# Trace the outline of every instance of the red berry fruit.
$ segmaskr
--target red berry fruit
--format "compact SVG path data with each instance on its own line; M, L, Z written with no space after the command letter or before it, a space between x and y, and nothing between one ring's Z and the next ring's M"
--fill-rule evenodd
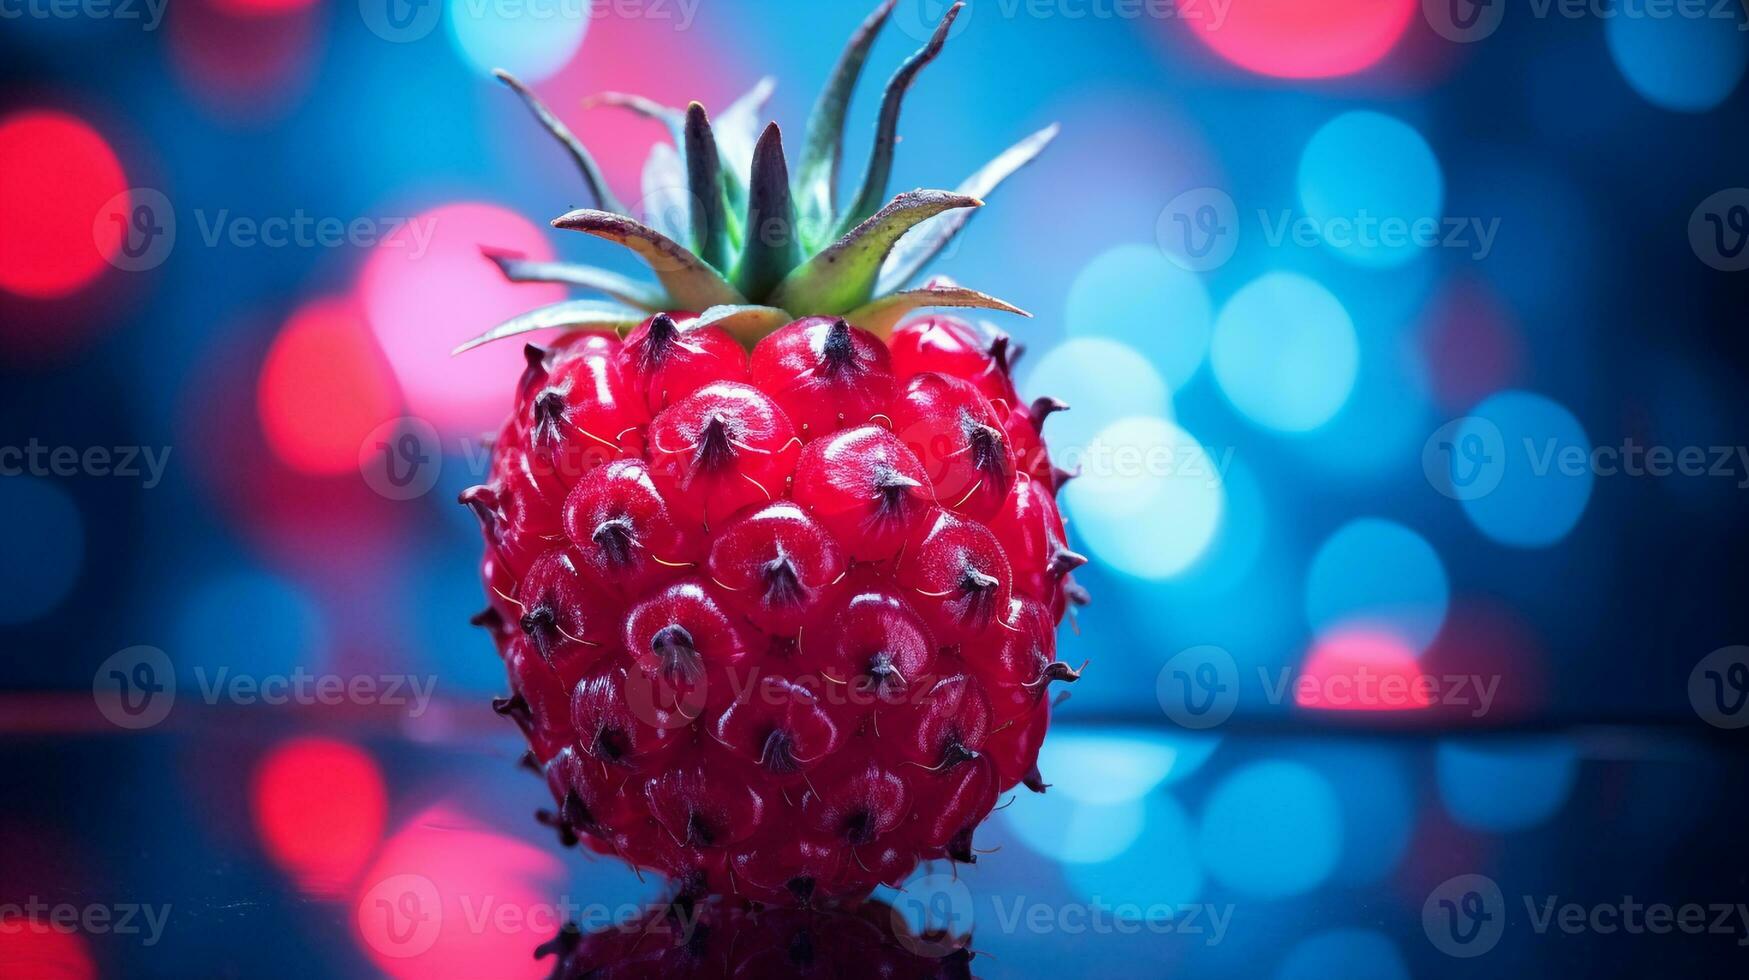
M1015 478L1015 466L1000 415L975 386L961 378L926 372L912 377L893 406L892 418L896 433L923 465L939 502L951 509L982 520L991 517L1004 501Z
M709 383L722 380L744 381L748 358L745 350L720 327L713 325L690 331L686 327L696 318L689 314L657 313L642 323L627 336L618 353L618 364L623 375L633 380L633 384L652 415Z
M798 431L808 438L867 423L885 413L895 387L887 348L873 333L853 327L842 317L812 317L792 322L761 340L751 354L751 382L772 396L796 424Z
M678 511L708 526L718 525L745 506L770 502L785 496L800 446L789 419L768 395L749 385L728 381L708 384L661 412L649 426L649 457L655 482L671 505Z
M892 558L933 507L935 496L915 455L887 430L871 424L814 440L802 452L793 496L838 539L853 560L872 562Z
M821 907L904 881L921 861L975 861L974 836L1003 793L1020 783L1043 791L1035 760L1049 723L1051 683L1078 677L1056 658L1055 631L1070 602L1083 601L1055 494L1060 481L1042 434L1056 401L1022 402L1013 384L1008 337L949 315L906 316L932 306L1020 312L1005 302L937 278L907 289L979 199L943 191L909 191L882 205L898 114L883 110L863 188L839 207L831 187L832 161L813 152L792 178L775 125L754 137L752 155L720 151L702 106L677 111L689 194L660 230L640 224L603 184L590 155L519 82L502 75L580 164L594 203L553 223L628 246L655 274L647 284L602 269L489 254L510 280L563 282L610 297L559 302L490 329L474 344L548 330L546 346L528 344L482 484L461 494L482 523L487 610L476 616L502 656L511 693L495 704L522 729L556 805L542 817L562 839L672 878L688 903L721 894L764 903ZM702 941L614 967L632 975L724 965ZM827 91L842 103L891 4L872 17ZM1026 163L1054 134L1047 129L1011 150L981 181ZM837 146L843 104L829 104L807 144ZM756 976L769 959L750 949L743 965ZM884 959L844 960L873 969Z

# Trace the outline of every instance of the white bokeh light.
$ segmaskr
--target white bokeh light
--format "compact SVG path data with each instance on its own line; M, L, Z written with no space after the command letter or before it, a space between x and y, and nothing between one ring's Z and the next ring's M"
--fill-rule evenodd
M1068 463L1081 466L1082 475L1068 484L1065 493L1075 538L1094 552L1106 565L1135 576L1157 580L1169 578L1193 564L1209 546L1221 524L1226 505L1222 454L1212 453L1186 431L1162 417L1134 416L1117 420L1098 432L1083 452L1068 458Z

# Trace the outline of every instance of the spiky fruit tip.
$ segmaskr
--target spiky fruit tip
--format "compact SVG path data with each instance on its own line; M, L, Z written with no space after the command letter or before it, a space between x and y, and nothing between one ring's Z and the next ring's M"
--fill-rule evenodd
M512 281L562 282L608 296L540 308L488 331L464 348L540 330L561 332L547 347L529 344L511 415L494 443L488 482L461 495L482 522L488 610L474 619L495 638L512 690L494 706L521 727L558 807L541 815L562 840L669 875L689 900L719 893L773 904L818 906L902 881L921 860L974 861L973 833L1003 793L1020 784L1043 791L1035 760L1050 717L1049 685L1079 676L1055 657L1055 627L1080 593L1054 494L1065 474L1053 466L1040 431L1061 402L1020 400L1010 373L1017 350L996 330L940 314L899 322L924 307L1018 308L940 279L906 289L998 183L1037 155L1055 127L1022 141L953 191L911 191L882 206L902 96L944 42L959 5L886 87L870 161L854 196L840 206L836 190L843 111L890 1L857 30L816 107L793 180L775 126L756 133L767 82L712 121L696 102L683 112L619 94L599 98L668 122L677 146L657 148L650 173L669 177L691 207L632 219L607 189L587 149L526 87L501 74L574 158L596 202L553 223L623 243L652 266L653 285L596 269L486 253Z

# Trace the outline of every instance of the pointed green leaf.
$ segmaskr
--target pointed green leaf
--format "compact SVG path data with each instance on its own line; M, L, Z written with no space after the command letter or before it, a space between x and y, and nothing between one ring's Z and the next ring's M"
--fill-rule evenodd
M622 215L627 213L625 207L613 194L595 161L579 139L522 82L504 70L495 70L494 75L517 94L546 129L563 144L576 163L593 198L597 208Z
M689 196L691 200L690 229L694 252L714 268L725 271L730 265L725 217L724 196L717 142L704 107L694 101L688 108L686 118L685 147Z
M680 239L690 234L691 208L685 167L675 147L659 142L653 145L642 172L642 210L645 224L669 238Z
M760 132L765 108L775 87L775 79L768 76L762 79L750 90L732 103L715 121L716 140L725 173L725 188L729 196L731 210L739 212L745 208L753 155Z
M765 296L800 263L802 254L789 189L789 181L779 128L774 123L767 126L754 151L749 187L743 247L734 282L744 296L756 300Z
M883 296L843 315L851 323L885 338L905 315L920 309L944 307L988 309L1030 317L1029 313L995 297L946 282L942 282Z
M694 330L713 325L720 326L750 349L757 341L793 319L787 311L773 307L756 305L724 305L707 309L685 329Z
M871 298L882 264L893 247L908 230L930 217L954 209L979 207L982 202L975 198L938 190L916 190L897 196L888 205L794 271L777 287L769 302L799 314L814 315L840 314L864 304Z
M966 209L943 214L921 223L901 240L884 262L876 288L876 294L885 294L903 288L949 243L968 222L974 212ZM1059 127L1053 124L1019 141L957 187L957 193L981 199L986 197L1009 176L1034 159L1057 135Z
M703 309L715 305L744 303L746 299L706 263L671 239L625 216L589 209L579 209L553 220L553 227L579 231L623 244L649 264L671 300L682 309Z
M775 86L775 79L766 77L735 101L715 120L714 127L722 169L722 181L728 204L727 225L732 243L738 244L740 231L737 216L745 207L748 172L761 116ZM676 147L685 147L686 112L638 95L609 91L586 97L585 106L605 106L624 109L661 123L669 132Z
M894 7L896 0L884 0L853 34L835 66L809 117L804 148L797 174L796 191L798 214L805 234L811 241L829 234L835 206L838 172L842 151L844 117L871 47Z
M587 266L558 262L531 261L516 255L483 249L483 254L497 265L507 280L514 282L541 282L560 283L595 290L638 308L651 311L667 308L660 290L610 271Z
M959 1L948 9L928 42L903 63L888 82L880 108L875 138L869 161L859 191L839 218L835 233L841 236L874 213L885 197L897 140L897 126L903 97L918 73L940 53L953 23L965 4Z
M552 328L581 329L609 327L622 332L641 321L645 314L621 305L592 300L572 300L535 309L511 319L454 349L452 355L459 354L493 341L530 332Z

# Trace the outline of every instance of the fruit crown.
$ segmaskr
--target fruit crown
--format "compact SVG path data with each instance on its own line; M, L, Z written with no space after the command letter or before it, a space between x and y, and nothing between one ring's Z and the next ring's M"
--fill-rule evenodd
M775 84L766 77L713 121L697 101L682 110L623 93L603 93L588 102L624 108L663 122L674 142L656 144L644 169L644 221L637 221L606 185L599 168L580 140L524 85L502 69L496 72L572 156L596 205L559 216L551 224L618 242L639 256L655 274L656 283L640 283L601 268L542 261L486 250L510 281L563 283L604 294L609 300L570 300L529 311L458 347L456 353L505 337L550 328L625 330L658 310L702 311L690 328L716 323L747 345L801 315L835 315L884 337L907 312L930 307L982 308L1029 315L1004 301L938 277L917 288L906 288L963 227L988 193L1038 154L1057 134L1054 124L1023 139L965 180L956 191L919 189L899 194L883 205L893 161L902 98L920 70L939 54L964 3L950 6L927 43L899 67L884 90L870 159L855 194L841 203L837 189L845 112L868 53L897 0L886 0L854 32L809 117L801 163L792 180L775 122L758 131L758 120Z

